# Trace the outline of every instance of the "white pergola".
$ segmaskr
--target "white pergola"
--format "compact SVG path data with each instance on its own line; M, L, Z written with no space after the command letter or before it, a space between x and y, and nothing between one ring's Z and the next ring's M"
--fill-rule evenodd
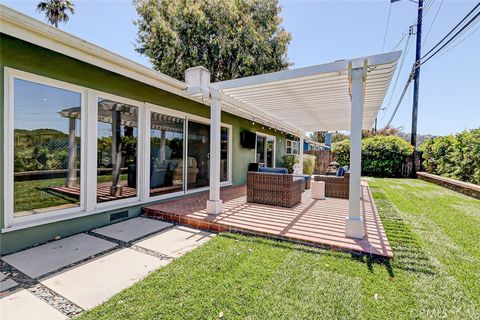
M305 133L313 131L330 131L347 130L351 133L349 204L349 214L346 218L346 237L363 238L363 225L360 206L361 174L361 129L371 129L387 91L401 53L398 51L359 58L340 60L330 63L225 81L210 83L210 72L202 67L195 67L186 71L187 92L210 104L211 112L211 135L210 156L213 163L220 163L220 136L221 110L241 116L296 135L300 137L300 164L303 165L303 144ZM210 195L206 205L208 214L219 214L222 210L222 201L220 197L220 166L210 166Z

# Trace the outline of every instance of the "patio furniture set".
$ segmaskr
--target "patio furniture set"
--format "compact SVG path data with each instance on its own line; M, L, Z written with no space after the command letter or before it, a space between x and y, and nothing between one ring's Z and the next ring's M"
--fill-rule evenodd
M348 199L349 195L349 182L350 174L346 168L339 167L335 176L331 175L317 175L289 174L288 168L273 168L249 166L256 169L247 173L247 202L271 205L285 207L292 207L300 203L304 191L311 188L311 197L314 199L325 199L325 197L345 198Z

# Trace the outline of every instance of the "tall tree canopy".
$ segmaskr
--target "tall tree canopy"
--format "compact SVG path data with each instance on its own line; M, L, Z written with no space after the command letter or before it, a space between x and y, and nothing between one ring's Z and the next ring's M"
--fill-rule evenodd
M49 0L47 1L41 1L37 6L37 11L45 13L46 19L48 22L58 28L59 22L66 22L70 19L66 11L70 11L74 15L75 7L72 1L68 0Z
M140 18L135 22L139 29L137 51L149 57L157 70L180 80L184 80L184 71L190 67L202 65L211 71L212 82L282 70L288 67L287 51L291 36L281 25L279 14L281 10L277 0L133 0Z

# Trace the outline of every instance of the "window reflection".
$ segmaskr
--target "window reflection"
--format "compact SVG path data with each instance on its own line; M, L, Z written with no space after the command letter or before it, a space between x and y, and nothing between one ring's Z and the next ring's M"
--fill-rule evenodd
M150 140L150 196L160 195L184 190L183 189L183 169L184 131L184 119L179 118L158 113L152 111L151 115Z
M98 121L97 144L97 202L105 202L120 199L134 197L137 195L137 150L138 128L138 108L134 106L106 99L100 98L98 101Z
M81 133L80 129L81 117L81 94L67 90L14 78L14 217L18 217L76 207L80 205L80 189Z

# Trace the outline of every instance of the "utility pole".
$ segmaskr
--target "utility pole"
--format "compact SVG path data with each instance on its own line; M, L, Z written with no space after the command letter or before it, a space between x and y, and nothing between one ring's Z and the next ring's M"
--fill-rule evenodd
M420 73L421 46L422 34L423 10L423 0L418 0L417 20L416 33L416 54L414 68L414 91L413 96L412 117L411 140L411 145L415 147L412 157L412 169L411 176L415 178L416 174L415 157L416 153L417 131L418 104L419 93Z
M418 0L417 18L416 31L416 54L415 61L413 69L414 91L413 96L412 117L411 140L411 145L415 147L412 157L412 169L411 176L416 177L415 157L416 153L417 128L418 108L419 87L420 77L420 70L421 48L422 32L423 12L423 8L424 0ZM401 0L390 0L392 4ZM410 33L413 33L413 29L411 26Z

